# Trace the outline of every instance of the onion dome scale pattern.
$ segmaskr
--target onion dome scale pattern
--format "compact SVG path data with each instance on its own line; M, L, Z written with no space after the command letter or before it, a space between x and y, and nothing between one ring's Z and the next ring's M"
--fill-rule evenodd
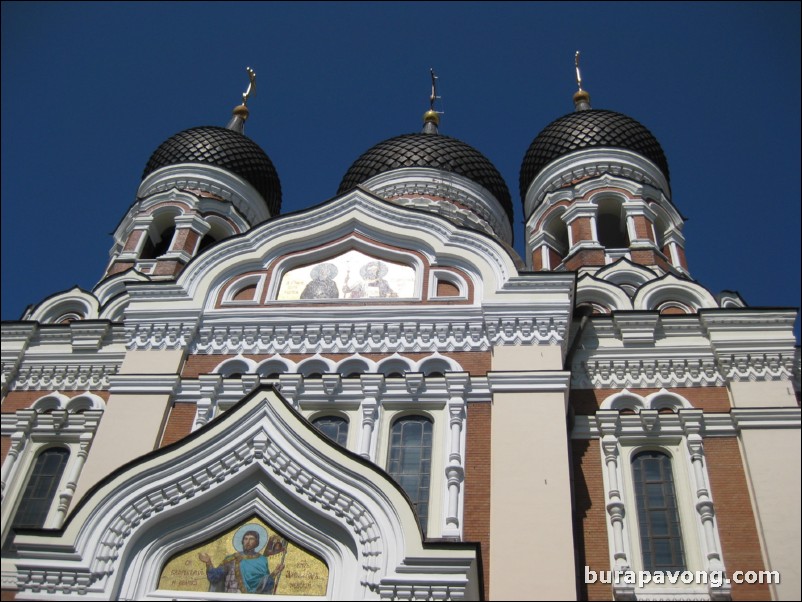
M528 188L543 168L556 159L574 151L592 148L621 148L637 153L653 162L669 180L669 169L666 157L658 141L647 128L635 120L623 114L611 111L590 109L573 112L556 120L544 128L532 142L523 160L520 172L520 195L524 199Z
M451 137L426 133L414 133L395 137L379 143L367 151L354 162L343 178L339 187L338 194L343 193L366 181L376 175L397 169L412 167L433 168L463 176L479 184L491 192L501 205L512 222L513 212L510 194L506 184L498 171L486 157L469 145Z
M281 185L275 168L266 153L253 140L238 132L218 126L202 126L179 132L161 144L151 156L143 172L143 179L153 172L163 167L183 163L199 163L212 165L231 171L248 182L260 193L272 215L279 215L281 205Z

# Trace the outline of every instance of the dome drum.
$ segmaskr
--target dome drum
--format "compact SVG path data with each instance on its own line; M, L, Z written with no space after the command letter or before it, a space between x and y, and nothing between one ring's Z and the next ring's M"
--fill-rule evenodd
M571 181L603 173L615 173L617 168L619 175L630 176L627 169L630 165L636 167L632 174L636 177L639 172L668 195L669 191L669 170L667 161L659 142L646 127L628 116L611 111L590 109L571 113L556 120L541 131L531 144L524 157L520 172L520 193L526 204L525 214L528 218L547 190L549 186L539 186L536 200L531 197L530 192L534 181L543 180L542 175L556 160L565 157L566 161L561 162L559 170L549 169L552 175L549 179L558 186L565 183L566 178ZM575 174L578 167L569 157L594 149L604 149L598 156L590 173L584 173L589 165L582 165L583 170ZM645 163L634 159L633 155L645 159Z
M425 172L419 183L426 190L434 183L437 190L429 195L449 200L456 210L473 213L481 220L487 223L493 233L507 242L511 241L512 204L508 188L500 174L490 161L475 149L459 140L435 133L420 133L403 135L381 142L367 151L353 163L343 178L338 191L341 194L359 185L365 185L374 192L388 198L407 196L408 191L415 188L416 169ZM381 191L369 183L382 174L391 174L389 181L403 182L404 191L400 194L382 183ZM432 206L440 214L443 207ZM420 198L420 193L413 191L412 196Z
M162 167L145 177L141 183L137 192L137 198L143 199L175 189L190 191L203 191L215 196L209 199L204 199L199 202L207 202L213 199L217 199L230 202L239 214L252 226L266 221L272 215L265 203L261 194L246 180L231 171L211 165L183 163Z
M608 176L616 180L624 179L636 182L639 188L645 185L654 188L656 197L668 199L670 195L670 188L668 180L654 163L640 155L625 149L586 149L555 159L541 170L523 193L524 214L528 220L543 204L548 195L557 191L566 189L583 181L597 177Z
M469 178L432 168L402 168L376 175L361 185L380 196L398 204L437 213L466 227L481 231L512 244L513 233L508 217L490 191Z

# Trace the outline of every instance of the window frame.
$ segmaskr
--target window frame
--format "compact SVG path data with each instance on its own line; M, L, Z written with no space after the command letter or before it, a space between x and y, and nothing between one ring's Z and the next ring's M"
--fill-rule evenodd
M323 435L328 439L346 448L348 448L350 433L350 421L348 417L338 414L325 413L316 415L310 418L310 424L314 427ZM329 437L316 423L325 420L337 420L339 424L345 426L345 435L342 442L336 439ZM338 430L338 437L339 435L339 428Z
M435 483L433 478L438 465L435 461L436 447L435 443L436 435L436 420L426 412L410 412L401 412L391 418L387 432L387 441L384 467L388 474L395 480L411 500L420 527L424 534L430 533L430 521L437 511L434 503L435 497L433 493ZM428 463L428 494L426 502L427 508L425 520L422 520L418 509L419 500L415 499L401 484L397 477L393 475L390 466L392 460L394 431L399 423L412 420L417 418L429 423L431 428ZM420 491L420 480L418 488Z

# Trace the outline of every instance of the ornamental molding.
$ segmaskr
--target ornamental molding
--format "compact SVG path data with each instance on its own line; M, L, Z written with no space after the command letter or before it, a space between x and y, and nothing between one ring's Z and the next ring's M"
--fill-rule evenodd
M62 390L66 391L87 390L108 390L110 385L110 378L118 373L122 360L122 354L116 354L114 358L105 357L99 362L97 358L92 360L80 359L70 361L45 359L27 360L20 366L14 379L10 384L9 390Z
M110 391L114 394L158 394L173 395L178 389L180 381L180 377L176 375L142 374L118 374L110 377Z
M705 572L718 571L723 572L725 567L704 452L705 414L702 410L691 409L688 400L664 390L644 398L624 390L604 401L602 407L619 407L630 410L634 414L623 414L617 409L601 409L593 416L575 417L587 419L575 423L572 438L587 438L575 436L576 431L584 427L600 439L602 474L605 493L610 566L617 570L630 571L637 563L640 555L637 532L637 497L633 490L630 466L635 453L643 449L661 449L672 461L678 508L680 515L691 506L693 510L684 515L692 520L682 523L688 560ZM669 587L664 590L665 599L681 598L691 593L707 594L707 599L730 600L731 589L728 583L706 586L697 592L689 592L683 587ZM615 599L640 599L641 595L650 593L649 589L626 583L613 584Z
M795 361L793 353L757 353L717 354L717 361L720 371L725 374L728 381L736 382L781 381L794 380Z
M324 324L292 323L241 326L209 325L201 327L189 347L190 354L216 354L363 353L485 351L496 345L562 344L566 334L568 316L545 315L516 318L512 316L484 319L446 321L432 317L431 321L394 321L344 322ZM130 349L154 349L152 329L144 329L129 345Z
M306 377L300 374L281 374L276 378L266 378L256 374L246 374L239 378L225 378L219 374L204 374L195 379L181 379L175 394L175 402L197 404L206 418L195 426L206 424L216 413L216 407L224 411L238 403L242 398L265 386L273 387L296 409L310 410L323 409L358 409L368 400L373 404L391 407L398 406L434 409L442 408L456 398L468 403L490 402L494 393L521 392L568 392L570 375L563 371L533 371L505 372L493 371L484 376L473 376L466 372L450 372L444 376L426 376L421 373L409 372L399 377L387 377L383 374L370 373L362 374L357 378L344 378L339 374L325 374L314 377Z
M147 176L141 183L136 196L141 199L159 193L170 192L174 190L203 190L232 203L237 210L245 217L251 226L264 222L271 217L264 200L258 192L249 182L227 170L207 164L185 163L162 167ZM199 200L193 194L193 204Z
M556 159L540 171L529 186L525 196L525 215L530 216L549 193L561 191L567 187L576 187L582 195L595 185L586 183L588 178L606 177L610 184L621 182L625 190L630 190L639 196L649 196L660 200L662 205L667 205L670 194L670 187L665 177L656 165L641 155L624 149L608 148L600 148L575 151ZM577 180L584 180L579 185L575 184ZM647 186L653 190L644 190Z
M686 435L685 412L702 412L701 410L679 409L677 413L661 413L652 409L641 409L635 414L622 415L616 410L599 410L595 415L575 415L571 435L571 439L592 439L601 437L604 433L603 423L612 419L618 436L642 436L645 431L670 438ZM802 416L800 408L734 408L726 413L717 413L703 412L700 419L700 434L705 437L735 437L742 431L752 429L802 429Z
M185 321L161 321L157 322L143 321L126 321L125 330L127 342L126 346L128 350L172 350L183 349L190 345L197 334L198 326L198 318L190 318Z
M300 213L279 216L251 230L241 237L236 237L210 249L190 262L177 280L191 297L197 297L199 286L210 284L210 271L213 282L222 282L241 273L242 265L263 266L277 258L309 249L310 239L322 246L356 233L389 246L404 249L412 246L431 261L438 256L445 255L453 260L453 267L462 268L471 273L479 269L486 284L495 283L499 286L516 272L515 261L506 248L493 238L459 227L449 220L430 213L411 211L361 188L357 188L322 205Z
M404 167L375 175L360 186L384 198L400 201L399 196L421 196L445 198L466 206L481 221L471 220L478 225L484 222L484 228L490 227L491 232L511 244L512 240L512 232L509 219L500 203L489 190L470 179L454 173L431 168Z
M329 568L329 599L367 599L391 590L402 597L431 587L435 575L437 586L460 598L477 587L476 549L440 544L422 545L420 532L411 506L397 485L385 474L322 437L271 390L260 390L179 444L149 454L101 482L69 518L62 531L29 531L14 538L18 552L16 586L22 595L54 594L99 599L141 599L157 592L159 574L168 558L255 514L325 560Z
M719 365L712 356L703 358L680 358L672 357L644 358L642 353L640 357L608 359L588 359L576 361L572 364L571 379L571 386L575 388L617 389L626 388L656 388L724 386L727 381L719 369ZM637 350L634 350L633 356L638 356Z

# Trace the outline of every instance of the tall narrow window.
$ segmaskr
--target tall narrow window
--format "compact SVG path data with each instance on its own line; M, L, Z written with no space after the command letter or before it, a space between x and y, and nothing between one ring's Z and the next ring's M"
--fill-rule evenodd
M391 431L388 472L401 486L413 502L421 528L425 534L428 517L433 426L431 420L422 416L411 416L401 418L394 423Z
M20 501L13 523L14 528L39 528L43 527L55 496L70 454L66 448L54 447L42 451L38 456Z
M673 474L670 457L664 453L653 451L645 451L634 455L632 462L632 467L644 570L655 572L685 570L686 566L674 484Z
M316 419L311 423L327 437L342 446L346 446L347 439L348 421L344 418L336 416L324 416Z

